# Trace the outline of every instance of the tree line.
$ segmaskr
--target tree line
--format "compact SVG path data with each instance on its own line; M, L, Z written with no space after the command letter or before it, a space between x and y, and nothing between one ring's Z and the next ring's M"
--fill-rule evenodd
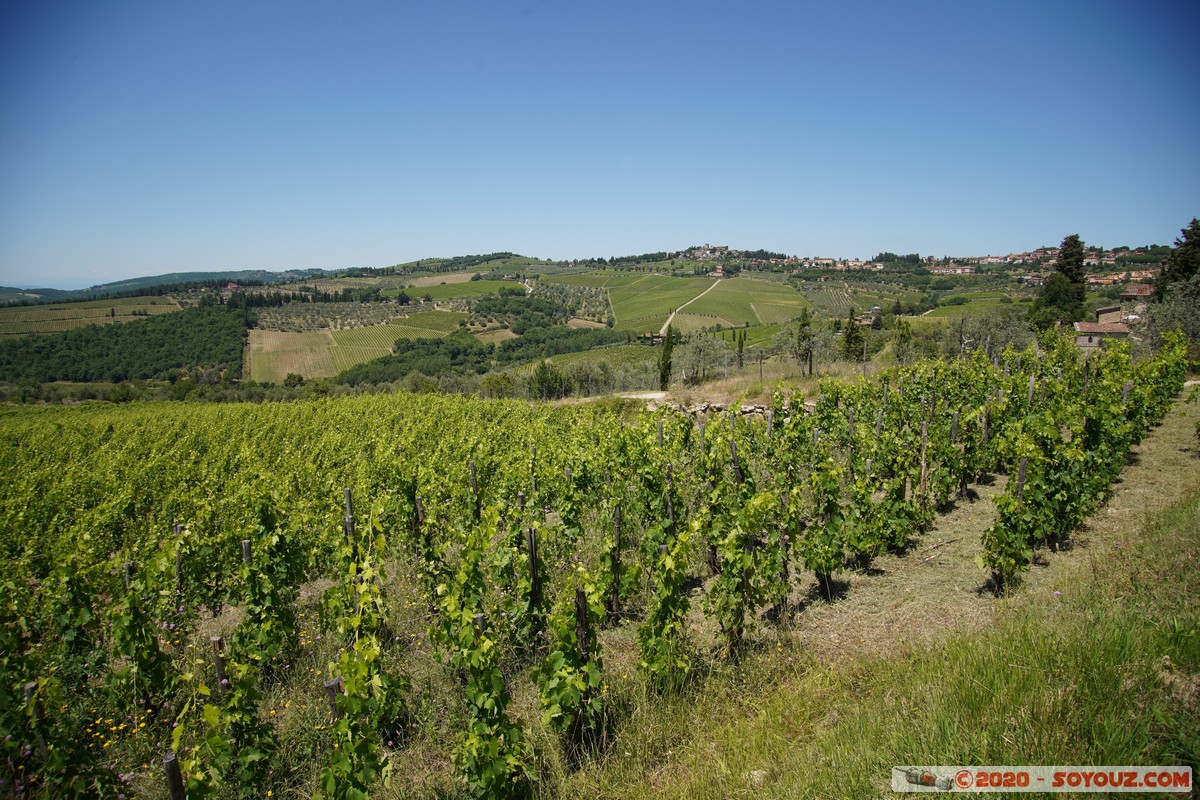
M243 352L250 320L243 309L210 306L192 308L128 323L91 326L50 334L37 334L0 341L0 381L11 383L67 381L88 382L165 378L173 371L195 368L217 370L233 380L241 377Z

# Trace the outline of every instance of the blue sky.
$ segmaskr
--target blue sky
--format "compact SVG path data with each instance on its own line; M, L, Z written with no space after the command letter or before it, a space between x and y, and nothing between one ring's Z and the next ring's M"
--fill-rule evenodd
M1200 55L1193 38L1200 6L1189 2L664 2L383 2L82 2L10 0L0 5L0 284L73 288L144 274L220 269L382 266L422 257L508 250L545 258L610 256L710 243L807 255L869 257L881 250L943 255L1003 253L1059 242L1069 232L1105 246L1171 242L1200 209L1200 105L1194 98Z

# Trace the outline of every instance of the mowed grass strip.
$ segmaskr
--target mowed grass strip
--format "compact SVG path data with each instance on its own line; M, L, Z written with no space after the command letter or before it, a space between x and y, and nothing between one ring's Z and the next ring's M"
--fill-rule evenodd
M111 324L115 322L127 322L180 310L181 306L173 298L161 296L143 296L137 297L47 305L0 308L0 335L22 335L32 333L45 333L67 330L93 324Z

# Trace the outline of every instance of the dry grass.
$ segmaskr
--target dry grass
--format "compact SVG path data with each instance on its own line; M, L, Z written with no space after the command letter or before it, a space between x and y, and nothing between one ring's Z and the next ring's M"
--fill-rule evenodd
M518 338L518 335L509 329L500 329L474 333L475 338L484 344L499 343L513 339Z
M607 327L604 323L580 318L576 317L572 317L567 323L568 327L576 329L602 329Z

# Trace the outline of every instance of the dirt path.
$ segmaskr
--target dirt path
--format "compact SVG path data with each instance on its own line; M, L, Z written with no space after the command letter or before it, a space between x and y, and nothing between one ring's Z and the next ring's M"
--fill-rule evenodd
M717 279L713 284L697 295L671 312L666 321L660 329L660 335L665 335L668 327L670 326L677 313L684 308L702 297L709 292L719 284L721 280Z

